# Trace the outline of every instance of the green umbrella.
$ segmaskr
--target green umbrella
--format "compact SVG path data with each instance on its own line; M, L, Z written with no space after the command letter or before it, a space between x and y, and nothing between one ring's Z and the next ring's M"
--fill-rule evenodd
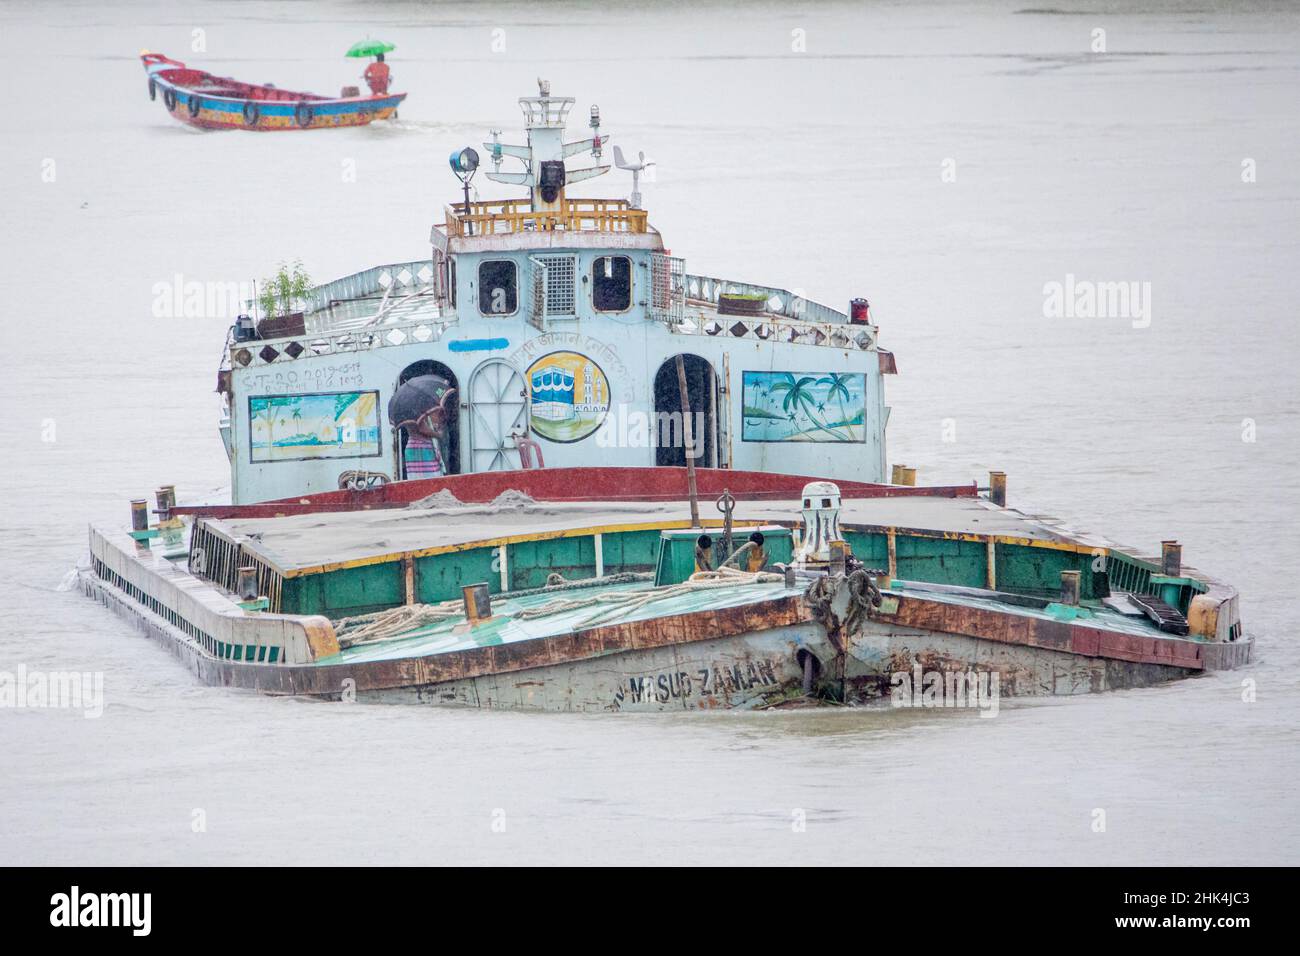
M393 44L378 40L364 40L356 43L345 53L347 57L361 58L373 56L391 51L396 48Z

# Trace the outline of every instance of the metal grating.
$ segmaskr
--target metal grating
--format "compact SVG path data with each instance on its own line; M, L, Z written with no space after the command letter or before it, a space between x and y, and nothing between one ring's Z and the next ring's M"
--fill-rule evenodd
M535 262L540 263L545 273L545 316L568 317L576 316L576 257L569 255L557 255L535 257Z
M255 567L259 595L268 597L270 611L278 613L282 608L283 576L259 555L219 529L216 522L202 519L196 521L191 533L188 566L190 573L214 583L233 593L237 591L239 565L250 564Z
M684 319L686 280L684 259L654 252L651 256L651 297L649 313L651 319L675 325Z

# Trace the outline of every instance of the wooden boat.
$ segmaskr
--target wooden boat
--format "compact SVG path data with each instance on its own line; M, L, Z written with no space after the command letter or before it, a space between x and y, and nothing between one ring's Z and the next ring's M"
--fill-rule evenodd
M198 70L158 53L146 52L140 57L148 76L148 92L151 100L160 100L172 118L202 129L239 129L255 131L289 131L367 125L373 121L393 117L406 93L361 96L357 87L347 87L338 98L280 89L270 84L252 84Z

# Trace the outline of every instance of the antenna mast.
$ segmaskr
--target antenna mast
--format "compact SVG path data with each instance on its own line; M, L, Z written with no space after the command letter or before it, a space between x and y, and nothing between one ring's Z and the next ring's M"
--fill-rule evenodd
M492 131L492 141L483 144L490 154L494 169L485 175L496 182L529 186L532 212L562 211L565 186L604 174L611 167L604 165L566 171L565 158L587 151L598 161L609 136L600 134L600 114L597 106L591 106L590 123L593 135L588 139L567 143L563 141L568 114L575 101L573 97L551 96L549 81L538 79L539 96L521 97L518 102L524 114L528 140L528 146L504 144L499 141L499 131ZM519 173L500 173L501 161L507 156L521 159L527 170Z

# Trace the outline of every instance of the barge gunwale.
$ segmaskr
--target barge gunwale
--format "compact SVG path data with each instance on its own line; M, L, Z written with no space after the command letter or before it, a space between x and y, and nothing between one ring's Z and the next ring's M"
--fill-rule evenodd
M692 646L730 647L729 642L757 638L784 643L793 662L804 647L824 661L834 654L802 597L788 594L725 608L701 610L630 622L603 624L556 635L425 656L345 663L326 656L317 662L274 665L215 659L163 617L149 614L120 589L90 573L82 573L82 590L131 618L152 637L167 645L204 683L278 694L338 699L349 688L358 692L407 691L536 671L545 673L627 653L681 647L684 659ZM1216 645L1177 638L1126 635L1084 625L966 607L958 603L887 591L897 606L875 617L859 641L903 641L925 634L930 641L949 635L991 649L996 646L1101 660L1133 667L1121 686L1136 686L1248 661L1250 644L1233 645L1236 661L1210 659ZM1005 617L1018 617L1020 626L1006 627Z
M1063 621L1023 608L994 609L974 606L958 595L928 594L886 589L889 601L873 615L878 621L898 626L1072 653L1081 656L1099 656L1140 663L1167 664L1193 670L1205 668L1206 649L1216 647L1215 642L1152 633L1148 635L1111 630L1095 621ZM490 666L503 669L505 660L492 661L493 654L513 655L498 648L568 640L575 647L597 647L602 654L670 643L687 643L753 631L813 622L812 613L797 594L773 599L762 598L738 605L580 628L568 634L539 637L473 650L484 654ZM342 666L330 663L338 648L329 619L303 616L246 614L221 596L218 588L174 567L168 568L180 587L199 597L200 603L229 605L217 609L234 625L272 627L296 621L329 633L328 640L316 640L309 667ZM92 537L92 552L98 560L101 551L114 546L120 557L157 577L160 573L155 557L151 568L137 555L124 553L125 543L114 543L101 533ZM524 654L518 667L571 662L569 658L549 652L541 657ZM226 660L241 667L262 668L262 664ZM290 660L284 664L268 666L281 671ZM87 576L100 580L93 570ZM457 650L450 657L468 652Z

